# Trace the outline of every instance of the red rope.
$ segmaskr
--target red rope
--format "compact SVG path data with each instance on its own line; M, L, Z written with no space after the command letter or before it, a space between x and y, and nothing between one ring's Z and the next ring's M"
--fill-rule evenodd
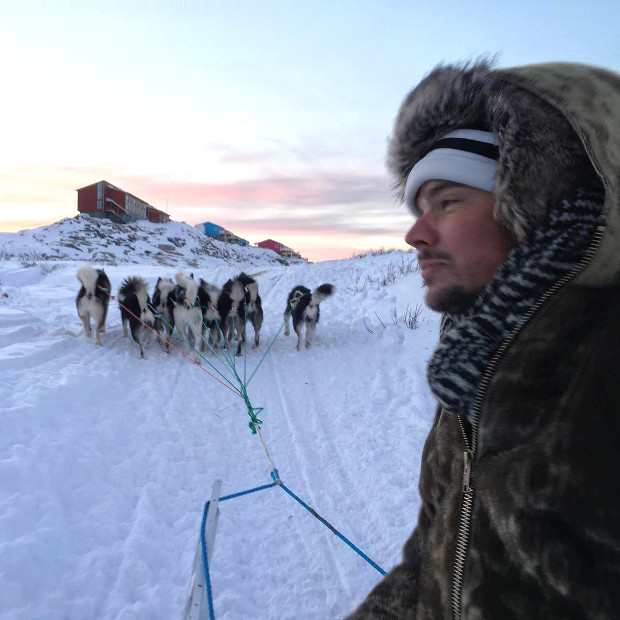
M164 343L168 342L168 343L172 348L197 367L225 387L238 396L241 397L239 393L216 376L203 367L200 363L190 357L184 352L171 343L165 340L165 339L161 334L144 322L141 318L137 316L126 307L113 295L108 290L99 287L109 295L110 299L115 300L119 306L141 323L146 328L156 335Z

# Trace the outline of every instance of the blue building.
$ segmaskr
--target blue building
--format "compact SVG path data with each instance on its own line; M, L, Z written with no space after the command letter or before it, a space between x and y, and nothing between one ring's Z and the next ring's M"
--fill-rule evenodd
M204 222L194 226L194 227L210 237L219 241L236 244L243 246L248 246L249 242L246 240L241 238L220 226L211 222Z

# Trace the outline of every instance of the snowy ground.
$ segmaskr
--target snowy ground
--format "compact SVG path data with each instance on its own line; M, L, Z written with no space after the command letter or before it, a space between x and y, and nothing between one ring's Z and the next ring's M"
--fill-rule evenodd
M156 341L141 361L136 343L122 338L118 307L112 301L102 348L84 336L73 302L79 286L75 276L79 262L43 263L30 267L4 260L0 266L0 329L0 616L3 620L106 619L181 619L185 607L202 510L216 479L222 479L222 496L269 483L270 464L258 438L249 431L247 408L240 398L177 353L166 354ZM248 267L259 283L265 311L261 348L247 350L246 377L250 376L274 337L274 344L247 388L253 406L262 407L263 439L284 483L386 570L399 561L402 545L416 522L419 504L417 482L422 445L431 421L433 401L424 379L426 361L436 342L437 316L423 308L417 330L404 325L405 314L423 303L419 274L406 272L415 255L395 253L307 265ZM381 575L278 487L222 503L211 569L216 617L234 619L340 618L355 608ZM336 295L323 303L315 343L310 350L295 351L296 336L277 336L288 291L300 282L312 288L326 281L336 286ZM115 293L125 275L143 275L152 287L158 276L174 276L175 268L148 264L105 266ZM194 269L195 274L219 285L242 269L215 261L213 268ZM237 358L238 371L243 375L244 359ZM206 359L224 369L210 352Z

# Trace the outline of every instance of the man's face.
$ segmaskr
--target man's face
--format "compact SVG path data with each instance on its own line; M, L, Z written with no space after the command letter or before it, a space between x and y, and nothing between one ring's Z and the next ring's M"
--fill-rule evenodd
M418 260L422 277L427 288L426 304L437 312L460 313L468 309L491 279L516 242L507 231L498 224L493 217L494 194L468 186L440 180L429 180L421 186L417 196L417 204L421 214L405 236L406 242L418 250Z

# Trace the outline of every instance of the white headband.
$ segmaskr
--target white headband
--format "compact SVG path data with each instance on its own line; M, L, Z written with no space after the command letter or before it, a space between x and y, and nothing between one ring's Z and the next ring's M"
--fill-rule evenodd
M405 203L415 214L419 214L416 202L417 193L422 184L429 180L445 180L470 186L487 191L493 190L499 155L498 143L494 135L490 132L468 129L460 129L449 133L438 140L427 154L415 164L408 177L405 189Z

